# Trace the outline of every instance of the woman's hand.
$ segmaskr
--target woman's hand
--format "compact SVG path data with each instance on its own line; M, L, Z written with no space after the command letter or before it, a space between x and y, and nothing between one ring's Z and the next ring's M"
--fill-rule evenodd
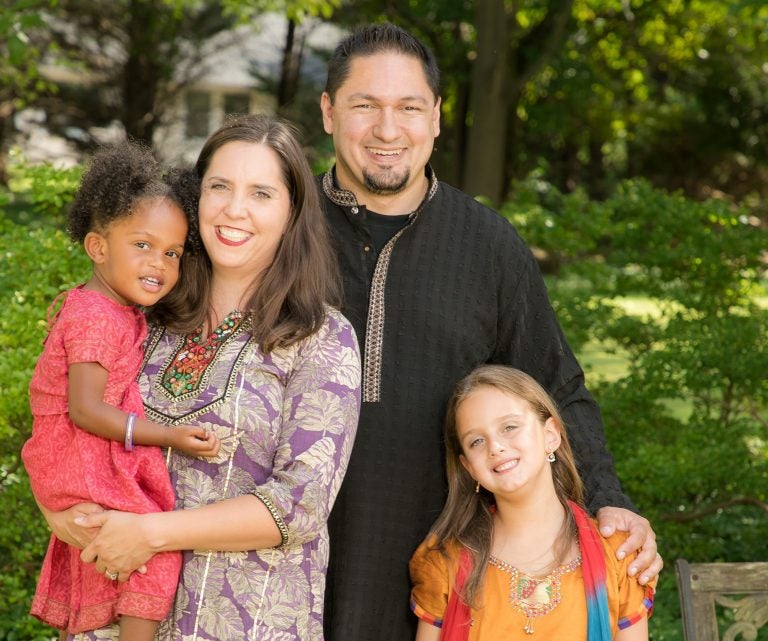
M115 511L105 511L77 518L77 523L86 528L98 528L98 534L83 550L80 556L83 562L96 564L97 571L103 574L117 574L120 582L126 581L133 571L146 572L145 563L155 554L149 543L145 525L152 514L137 514Z
M77 523L77 518L100 513L104 511L100 505L92 503L81 503L59 512L51 511L38 503L39 508L50 528L57 538L69 545L83 550L99 533L98 527L85 527Z

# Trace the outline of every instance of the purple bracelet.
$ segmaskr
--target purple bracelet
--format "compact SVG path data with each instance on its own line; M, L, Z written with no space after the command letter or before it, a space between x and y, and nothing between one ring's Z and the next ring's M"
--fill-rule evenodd
M124 444L124 449L129 452L133 450L133 432L137 415L137 414L132 412L128 414L126 424Z

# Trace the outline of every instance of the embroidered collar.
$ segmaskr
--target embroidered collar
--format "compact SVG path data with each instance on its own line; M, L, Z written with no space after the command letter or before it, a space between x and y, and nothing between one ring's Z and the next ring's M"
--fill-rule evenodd
M335 165L323 175L322 182L323 190L325 194L331 201L340 206L345 207L355 207L360 206L353 192L338 187L336 182ZM427 165L425 168L425 173L429 181L429 187L424 199L414 211L409 213L410 217L416 214L434 197L439 184L435 173L431 166Z
M569 563L560 566L544 578L535 578L519 570L510 564L491 555L489 559L489 564L497 568L510 576L509 601L513 609L523 614L526 618L525 634L534 634L534 618L547 614L556 608L562 600L561 583L561 576L571 572L581 565L581 559L580 555Z
M207 378L207 372L218 354L220 349L227 341L231 337L237 334L237 330L242 324L243 314L238 311L233 311L224 318L220 324L210 334L206 339L202 338L202 328L182 337L168 364L164 369L160 383L165 392L173 398L178 399L190 394L198 393L202 384Z

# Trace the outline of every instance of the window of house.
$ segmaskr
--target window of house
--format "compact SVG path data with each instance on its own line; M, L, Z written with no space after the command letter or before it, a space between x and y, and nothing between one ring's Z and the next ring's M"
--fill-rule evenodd
M209 132L209 125L211 106L211 97L209 93L191 91L186 94L186 126L185 131L187 137L206 137Z
M250 96L247 94L228 94L224 96L224 110L225 114L246 114L250 113Z

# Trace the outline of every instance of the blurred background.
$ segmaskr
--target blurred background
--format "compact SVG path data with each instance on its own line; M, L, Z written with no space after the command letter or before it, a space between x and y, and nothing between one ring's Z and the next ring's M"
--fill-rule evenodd
M389 20L413 32L434 50L442 70L442 128L432 160L437 176L490 203L515 224L538 258L564 330L586 370L588 384L602 405L608 440L626 491L655 526L666 563L650 628L654 641L683 639L673 565L676 557L694 561L768 561L768 144L768 7L760 0L222 0L2 0L0 18L0 512L7 517L0 524L0 639L44 640L56 635L27 615L48 532L33 502L18 451L31 431L27 387L45 332L45 312L56 293L86 279L88 263L64 233L65 214L87 157L99 145L129 137L149 143L166 164L188 164L228 113L276 112L300 125L307 155L318 173L333 164L332 140L323 132L318 103L325 80L325 63L338 40L359 23ZM734 614L722 611L722 631L738 623L756 628L768 620L768 612Z

